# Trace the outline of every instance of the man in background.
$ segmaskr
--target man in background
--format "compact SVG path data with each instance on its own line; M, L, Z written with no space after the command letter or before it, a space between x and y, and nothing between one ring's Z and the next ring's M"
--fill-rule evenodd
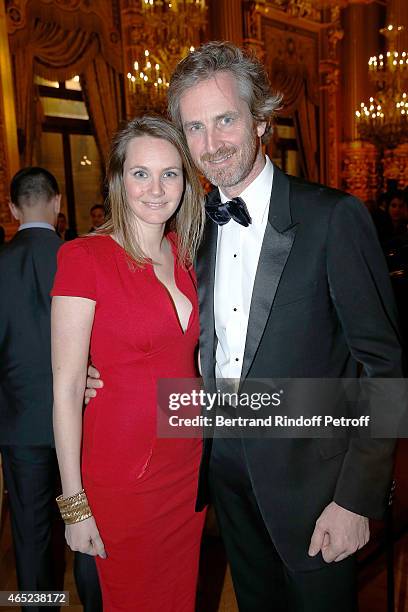
M68 241L77 238L77 232L67 226L67 220L65 214L61 212L59 212L57 217L56 230L57 235L64 241Z
M60 491L57 460L54 445L52 422L53 395L50 344L50 294L56 269L56 256L62 242L54 231L61 198L56 178L44 168L28 167L19 171L11 181L10 194L11 198L10 209L15 219L20 222L19 230L11 242L0 251L0 448L2 456L5 484L9 494L11 522L19 590L61 590L64 565L63 533L61 528L59 547L56 545L58 573L53 558L53 521L56 506L55 497ZM90 587L88 595L98 600L99 586L93 587L91 578L86 578ZM82 575L96 576L93 559L84 561L93 567L83 570ZM86 609L101 610L97 604Z
M92 226L89 231L93 232L103 225L105 222L105 210L103 205L99 204L95 204L90 210L90 214L92 223Z
M52 560L52 531L54 496L58 479L58 470L53 442L52 423L52 380L50 350L50 292L56 268L56 255L61 243L54 229L61 198L56 180L49 172L41 168L25 168L17 173L11 183L11 200L10 207L13 217L20 222L19 230L11 242L0 252L0 381L1 393L0 416L0 441L6 487L9 494L13 540L15 550L18 585L20 590L52 590L58 587Z

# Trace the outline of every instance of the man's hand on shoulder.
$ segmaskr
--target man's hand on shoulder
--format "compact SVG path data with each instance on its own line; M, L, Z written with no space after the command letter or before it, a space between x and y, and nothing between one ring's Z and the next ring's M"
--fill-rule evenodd
M341 561L361 548L368 542L370 534L369 531L369 522L368 518L350 511L340 506L332 501L324 510L318 519L312 536L308 553L312 557L317 555L321 551L324 560L328 563Z
M94 366L90 365L88 368L88 375L86 383L85 396L85 404L88 404L90 400L97 395L97 389L102 388L104 383L100 378L100 374L98 370Z

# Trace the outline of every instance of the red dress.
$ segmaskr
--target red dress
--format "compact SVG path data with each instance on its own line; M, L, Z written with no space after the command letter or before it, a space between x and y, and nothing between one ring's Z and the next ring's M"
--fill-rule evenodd
M195 355L199 330L197 297L193 274L174 263L175 280L179 289L193 305L187 330L183 333L174 305L166 289L157 278L151 264L142 269L130 267L125 251L110 236L94 236L67 242L59 251L58 268L52 295L86 297L96 302L90 349L92 361L100 372L105 385L85 409L83 429L82 474L84 487L108 556L106 560L96 558L101 584L105 611L170 612L194 612L200 541L205 513L194 513L201 448L201 439L161 439L156 436L156 383L159 378L181 378L196 377ZM176 251L174 235L169 237L175 257Z

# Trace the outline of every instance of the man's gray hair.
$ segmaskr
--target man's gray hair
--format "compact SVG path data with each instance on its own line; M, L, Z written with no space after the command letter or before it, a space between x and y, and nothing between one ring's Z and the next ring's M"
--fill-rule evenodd
M209 42L187 55L177 66L171 78L168 93L168 112L173 122L181 129L183 128L180 112L179 104L182 94L189 88L200 82L207 80L220 72L231 72L237 80L241 97L247 102L254 120L260 122L267 122L267 127L263 138L264 142L272 130L271 123L273 115L281 107L282 95L277 92L273 92L268 76L264 67L255 55L243 50L228 42Z

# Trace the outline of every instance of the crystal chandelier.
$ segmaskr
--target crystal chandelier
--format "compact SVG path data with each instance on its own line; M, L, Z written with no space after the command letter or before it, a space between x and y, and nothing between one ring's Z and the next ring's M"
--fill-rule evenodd
M360 109L356 111L356 115L360 137L371 142L382 149L392 149L403 143L408 141L408 52L404 51L400 52L396 50L395 40L399 33L403 30L403 26L389 25L379 31L388 39L388 49L386 53L371 57L368 62L369 76L376 86L376 95L370 98L368 104L361 102Z
M143 60L139 58L133 62L133 71L127 73L127 78L129 82L129 89L131 93L139 98L139 106L143 107L146 111L148 107L157 109L162 108L165 104L167 93L167 89L169 85L168 78L158 62L155 62L154 67L152 64L149 49L144 49Z
M166 108L167 92L170 77L177 63L198 45L204 38L204 32L207 21L207 11L206 0L133 0L130 28L135 32L127 49L126 61L129 68L127 74L128 91L132 115L147 111L163 112Z

